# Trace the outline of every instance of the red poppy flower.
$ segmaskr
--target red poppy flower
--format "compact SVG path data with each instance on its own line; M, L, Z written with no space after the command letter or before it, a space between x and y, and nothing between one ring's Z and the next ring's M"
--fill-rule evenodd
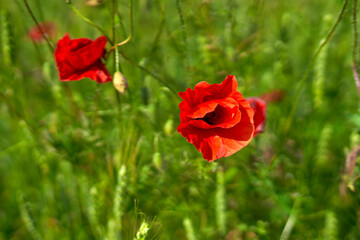
M250 97L246 99L249 103L251 107L254 111L254 118L253 116L254 121L255 131L254 136L258 134L258 133L262 133L264 130L266 118L266 102L263 100L259 98L255 97Z
M254 132L253 115L253 111L249 104L237 90L237 82L235 76L229 74L226 79L220 84L210 84L203 82L196 84L194 90L189 88L184 92L180 92L179 95L183 100L179 105L180 111L180 124L176 130L182 135L199 150L207 161L211 161L223 157L227 157L235 153L245 146L251 141Z
M283 90L279 89L274 89L269 92L265 93L260 96L261 99L268 103L273 102L278 102L282 101L285 96L285 92Z
M41 30L48 35L49 38L55 38L56 31L55 30L55 25L51 22L42 22L44 23L39 23L39 26L33 26L29 31L29 36L33 42L40 42L44 40L43 36L39 28L40 27Z
M89 78L98 82L99 83L103 83L113 80L105 66L102 62L101 59L105 52L106 37L102 36L93 41L91 39L81 38L71 40L68 34L65 34L65 36L57 42L55 53L54 53L59 75L61 81L70 81L79 80L83 78Z

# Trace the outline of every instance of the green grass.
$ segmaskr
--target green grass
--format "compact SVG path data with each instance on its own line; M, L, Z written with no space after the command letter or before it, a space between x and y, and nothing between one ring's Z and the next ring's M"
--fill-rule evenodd
M356 166L354 172L346 174L345 163L348 153L360 143L360 105L352 70L352 57L354 37L352 19L352 5L354 1L350 1L336 30L312 65L296 102L297 87L319 45L337 19L345 1L331 0L266 1L262 0L195 1L187 0L156 1L146 0L133 2L134 34L130 42L118 48L128 59L120 56L121 71L127 78L129 87L123 95L117 95L111 82L100 85L88 79L65 83L59 81L53 56L46 43L32 43L26 34L34 24L22 0L0 0L0 196L0 240L37 239L240 239L306 239L327 240L360 238L360 205L359 184L355 178L360 175L360 169ZM234 155L209 163L203 159L201 154L175 130L180 121L178 105L181 99L175 94L202 81L219 84L229 74L236 75L240 91L245 97L258 96L278 88L285 94L281 101L269 103L265 132L255 137L249 145ZM39 22L47 20L56 23L58 40L67 32L73 38L85 37L94 39L102 34L77 16L64 1L29 0L29 4ZM80 12L102 28L112 39L112 1L108 0L98 7L89 7L79 0L73 0L73 4ZM125 40L130 32L128 0L116 0L115 43ZM106 64L110 72L114 74L114 58L111 54ZM291 126L287 132L286 127L291 109L296 106ZM354 192L346 187L353 184Z

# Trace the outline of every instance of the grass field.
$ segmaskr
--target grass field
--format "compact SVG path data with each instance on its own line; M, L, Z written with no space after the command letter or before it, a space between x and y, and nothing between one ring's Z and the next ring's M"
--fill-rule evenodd
M73 38L96 38L104 34L77 14L65 0L0 0L0 240L42 239L162 239L291 240L360 240L360 201L359 186L360 116L359 94L354 79L360 55L358 45L357 0L276 0L196 0L142 0L132 2L133 34L129 42L119 47L119 69L127 79L128 87L124 94L119 94L111 83L99 84L89 79L69 82L60 82L53 54L46 41L34 42L29 36L29 30L36 25L30 11L38 22L53 22L56 34L48 44L53 45L67 33ZM253 138L250 144L232 156L207 162L196 148L177 132L180 98L177 94L201 81L221 83L229 73L236 76L243 97L262 97L268 100L265 132ZM102 29L115 44L124 40L131 34L131 20L128 0L107 0L94 7L85 4L86 0L72 0L74 8ZM117 62L113 50L105 63L111 75L115 74Z

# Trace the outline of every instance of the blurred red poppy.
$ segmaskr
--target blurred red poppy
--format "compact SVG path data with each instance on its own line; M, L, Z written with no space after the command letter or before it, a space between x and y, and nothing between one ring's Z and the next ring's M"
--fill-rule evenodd
M57 42L55 53L54 53L59 75L61 81L70 81L79 80L83 78L89 78L100 83L105 83L112 80L111 76L103 63L102 63L101 59L105 53L106 37L102 36L93 41L93 40L85 38L80 38L71 40L67 32L64 37Z
M53 38L55 38L56 32L54 23L50 22L42 22L44 23L39 23L39 26L33 26L29 31L29 36L33 42L40 42L44 40L45 40L40 30L41 29L45 34L47 34L50 39ZM39 28L40 26L40 29Z
M260 98L254 97L248 97L250 98L246 98L246 99L249 103L251 107L254 111L254 115L253 120L254 118L254 123L255 129L254 136L258 134L258 133L262 133L264 131L266 119L266 102Z
M260 96L261 99L268 103L274 102L278 102L282 101L285 96L285 92L283 90L279 89L274 89L269 92L265 93Z
M180 92L179 95L183 100L179 105L180 111L180 124L176 130L182 135L202 153L204 158L208 161L212 161L223 157L227 157L235 153L244 147L251 141L254 132L253 111L249 104L237 90L237 82L235 76L229 74L221 84L210 84L203 82L196 84L194 90L189 88L184 92Z

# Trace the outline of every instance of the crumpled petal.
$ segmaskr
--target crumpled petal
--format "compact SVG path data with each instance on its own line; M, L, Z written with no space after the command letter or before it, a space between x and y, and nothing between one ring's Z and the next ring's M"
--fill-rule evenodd
M75 39L71 40L67 32L64 37L58 41L54 54L58 70L59 70L59 77L61 81L75 81L84 78L89 78L98 82L99 83L105 83L111 81L112 78L104 64L102 63L101 58L103 56L106 43L106 37L102 36L93 41L91 39L83 38Z

